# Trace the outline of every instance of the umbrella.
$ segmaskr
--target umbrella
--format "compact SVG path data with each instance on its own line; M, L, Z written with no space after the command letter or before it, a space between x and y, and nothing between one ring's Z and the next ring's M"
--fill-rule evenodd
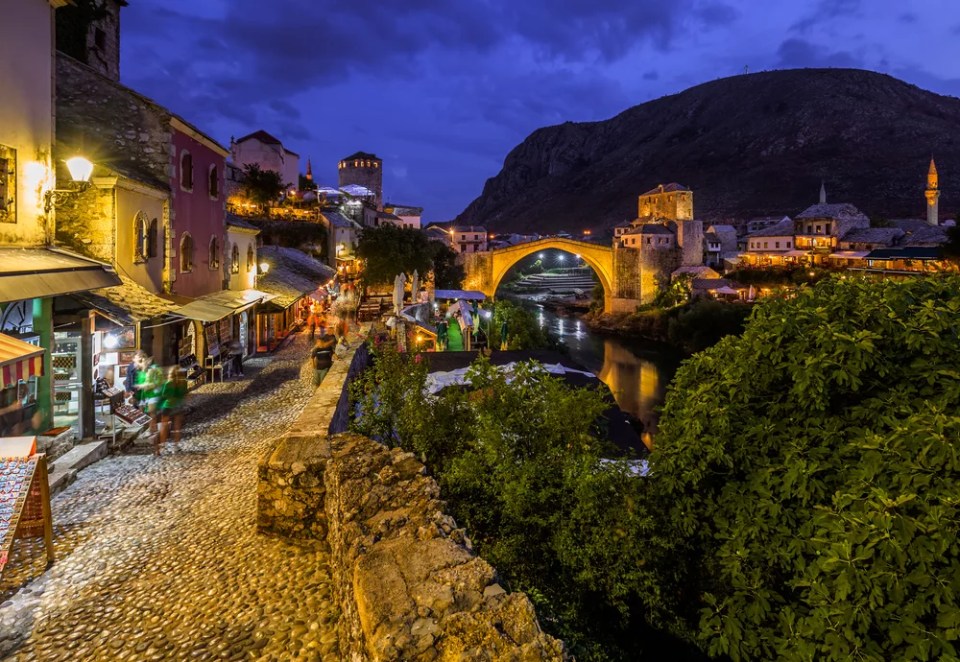
M402 273L395 278L393 298L394 307L397 314L398 314L403 304L403 297L405 277Z
M721 286L715 290L715 294L732 295L737 295L738 291L737 290L727 286Z
M748 292L748 300L752 301L753 300L754 300L756 295L755 293L755 289L753 285L750 285Z
M415 304L418 302L419 280L418 270L414 270L413 274L411 288L412 303Z

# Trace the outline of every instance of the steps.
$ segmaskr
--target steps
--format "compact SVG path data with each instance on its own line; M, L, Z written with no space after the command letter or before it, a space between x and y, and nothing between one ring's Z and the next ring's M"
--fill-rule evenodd
M105 457L108 453L109 442L105 440L96 441L77 444L69 451L54 461L49 468L49 474L50 494L54 495L69 485L76 477L78 471Z

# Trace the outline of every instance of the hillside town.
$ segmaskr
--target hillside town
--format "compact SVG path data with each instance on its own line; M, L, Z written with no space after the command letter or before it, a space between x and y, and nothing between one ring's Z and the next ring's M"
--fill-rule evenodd
M334 159L294 151L295 137L255 123L229 139L121 81L121 17L127 0L95 0L89 19L62 30L56 12L88 6L67 0L13 0L0 11L0 54L31 66L0 65L0 169L0 659L358 659L628 659L642 649L689 659L755 659L787 649L793 630L770 643L704 644L720 626L705 617L715 598L693 569L714 543L696 537L712 526L735 541L710 560L710 571L738 592L745 576L724 576L754 533L729 532L725 483L749 454L722 456L729 435L757 444L763 456L795 451L773 419L823 416L803 434L855 435L887 393L861 397L862 373L888 374L879 362L848 369L845 354L812 378L795 365L754 378L771 347L834 331L810 346L875 360L883 333L819 316L856 302L868 323L879 326L928 304L932 338L953 338L950 289L960 271L958 220L940 212L941 178L932 154L912 219L870 215L832 195L830 176L790 215L698 217L693 188L665 179L651 164L648 181L636 181L636 217L604 228L585 218L583 233L504 231L474 223L432 220L429 202L391 188L390 160L364 148ZM953 425L949 405L933 387L921 394L941 428ZM748 381L757 398L730 415L723 400ZM658 570L683 555L684 570L666 579L646 576L646 550ZM810 541L840 524L799 522ZM795 470L803 449L762 475ZM889 489L884 513L912 500ZM718 447L683 454L703 436ZM872 462L877 440L856 438ZM816 480L816 467L782 485ZM835 484L809 488L828 502ZM689 514L718 508L706 525ZM956 377L947 364L929 382ZM760 401L772 419L751 418ZM888 293L889 311L872 309ZM664 491L648 496L641 480Z

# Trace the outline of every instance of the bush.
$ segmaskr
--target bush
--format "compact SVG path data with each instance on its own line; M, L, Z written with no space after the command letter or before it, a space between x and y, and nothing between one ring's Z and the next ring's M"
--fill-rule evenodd
M729 337L681 365L668 394L651 463L650 510L658 514L661 537L647 544L659 587L646 601L660 618L713 654L742 659L849 660L957 659L956 641L960 632L960 498L960 416L960 277L894 282L831 278L788 299L768 301L758 307L741 337Z

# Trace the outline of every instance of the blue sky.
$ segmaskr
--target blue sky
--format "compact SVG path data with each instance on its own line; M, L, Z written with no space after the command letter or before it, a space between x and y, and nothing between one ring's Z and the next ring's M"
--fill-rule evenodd
M539 127L563 122L604 120L631 106L714 79L750 71L813 66L856 67L887 73L938 93L960 96L960 2L956 0L797 0L788 3L753 0L410 0L392 3L370 0L132 0L122 13L122 82L172 109L226 145L230 138L264 128L301 155L302 170L309 155L317 182L335 185L337 159L359 150L374 152L384 160L384 195L388 201L425 206L425 220L447 220L458 214L499 170L508 151Z

